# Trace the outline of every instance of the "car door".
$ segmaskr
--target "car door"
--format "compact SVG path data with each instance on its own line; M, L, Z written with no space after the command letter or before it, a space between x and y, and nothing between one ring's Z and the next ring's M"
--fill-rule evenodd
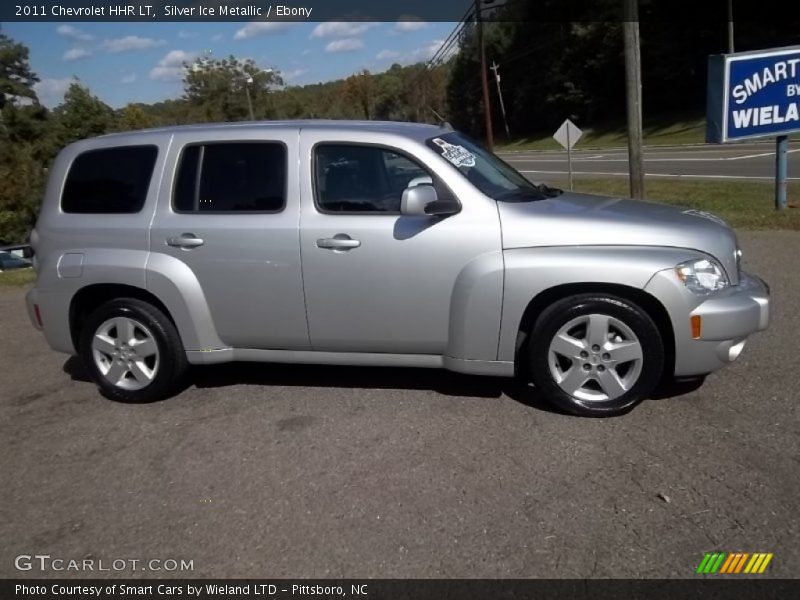
M210 142L189 133L175 135L170 151L170 164L176 165L174 178L165 177L155 218L151 230L151 251L166 254L188 266L200 283L219 337L227 346L242 348L303 350L309 348L300 265L298 230L298 207L297 130L215 132Z
M405 186L435 182L438 195L456 195L455 187L443 184L447 176L460 177L452 168L416 140L394 137L383 143L353 143L353 135L303 130L301 134L301 252L311 348L320 351L420 354L444 355L450 331L450 311L456 279L468 263L484 253L501 251L500 228L496 206L486 198L458 198L463 206L460 213L446 217L400 215L401 194ZM498 280L496 298L500 303L502 280ZM431 167L425 160L441 163Z

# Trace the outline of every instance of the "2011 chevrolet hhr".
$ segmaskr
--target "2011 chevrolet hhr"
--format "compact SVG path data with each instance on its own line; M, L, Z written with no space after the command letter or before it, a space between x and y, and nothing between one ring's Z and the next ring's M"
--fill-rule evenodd
M740 253L734 231L713 215L662 205L559 191L534 184L487 150L449 127L400 123L307 121L190 126L110 135L71 144L60 153L52 168L40 216L31 237L39 279L26 298L31 318L53 349L78 355L105 395L122 401L148 401L173 394L189 365L240 361L434 367L472 374L527 377L551 402L572 413L594 416L621 414L649 395L664 378L701 377L738 358L749 334L768 327L769 293L765 283L740 271Z

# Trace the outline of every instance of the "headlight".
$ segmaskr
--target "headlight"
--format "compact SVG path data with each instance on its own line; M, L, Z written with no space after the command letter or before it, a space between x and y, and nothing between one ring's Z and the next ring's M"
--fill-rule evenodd
M676 266L676 271L678 276L687 288L694 293L704 295L708 294L714 291L721 290L729 285L729 281L722 267L714 259L697 259L684 262Z

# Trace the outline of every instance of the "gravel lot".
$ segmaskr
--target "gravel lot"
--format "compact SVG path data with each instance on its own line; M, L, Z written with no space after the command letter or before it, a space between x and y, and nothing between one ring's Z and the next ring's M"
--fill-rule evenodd
M52 352L27 321L20 289L0 289L0 466L0 577L115 575L111 573L18 572L13 558L21 554L44 554L67 559L193 559L194 571L172 575L219 577L689 577L707 550L775 552L767 576L790 577L800 572L800 478L798 437L799 297L800 234L788 232L740 233L747 268L772 284L774 305L772 329L753 338L739 362L709 378L701 389L670 398L647 401L626 417L608 420L580 419L553 413L528 390L513 382L430 371L265 365L222 365L196 373L194 385L172 400L141 406L117 404L100 397L73 360Z

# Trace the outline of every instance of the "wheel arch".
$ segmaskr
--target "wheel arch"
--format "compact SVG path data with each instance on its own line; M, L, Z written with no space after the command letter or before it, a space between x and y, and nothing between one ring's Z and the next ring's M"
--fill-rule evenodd
M149 303L164 313L177 328L175 321L170 311L161 300L149 291L132 285L116 283L97 283L83 287L74 294L70 302L69 313L69 327L73 346L77 351L81 331L86 319L93 311L106 302L121 298L132 298Z
M554 303L569 296L586 293L611 294L635 303L643 309L653 320L660 333L664 346L665 359L664 366L664 377L671 376L674 371L675 357L675 338L672 323L666 308L656 297L641 289L625 285L601 282L584 282L559 285L544 290L531 299L524 311L518 326L514 357L515 371L518 375L525 376L527 368L525 360L521 360L525 355L531 329L541 312Z

